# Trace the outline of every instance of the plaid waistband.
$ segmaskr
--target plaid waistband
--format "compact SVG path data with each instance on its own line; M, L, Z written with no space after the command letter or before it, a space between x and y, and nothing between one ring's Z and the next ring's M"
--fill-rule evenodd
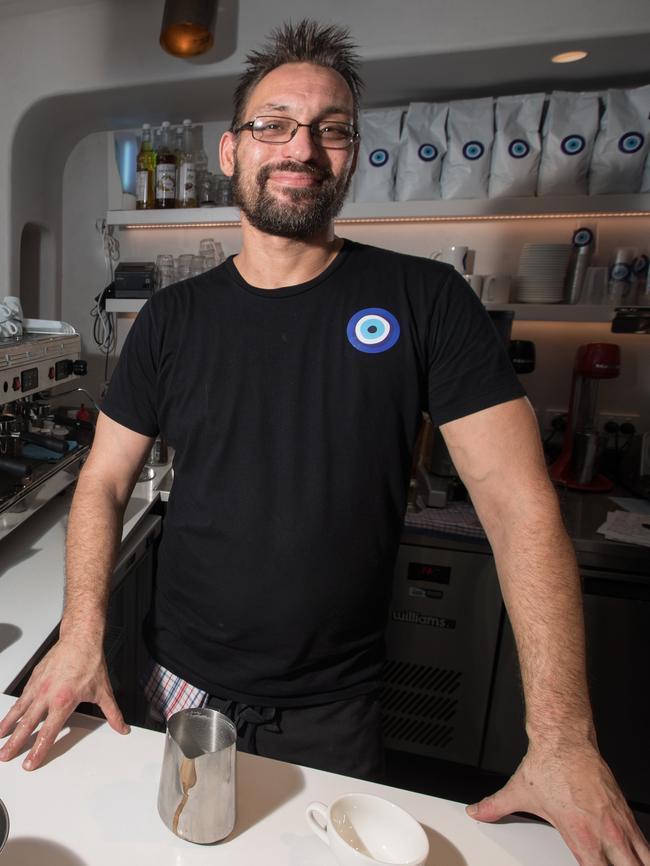
M144 692L150 706L150 710L153 716L157 716L159 721L164 722L172 715L181 710L204 706L208 696L207 692L191 685L153 660L149 670L144 677Z

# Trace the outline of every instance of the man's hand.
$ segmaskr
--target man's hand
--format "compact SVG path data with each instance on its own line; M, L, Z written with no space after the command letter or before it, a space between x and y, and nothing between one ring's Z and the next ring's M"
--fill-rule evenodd
M493 822L513 812L522 811L538 815L556 827L581 866L650 866L650 847L644 838L611 772L595 747L588 743L583 746L554 753L549 750L531 747L518 768L506 785L496 793L467 808L468 815L480 821Z
M98 704L111 727L119 733L128 734L129 730L115 701L101 649L68 638L60 640L35 668L21 696L0 723L0 738L14 731L0 750L0 760L7 761L15 757L22 749L42 720L43 724L22 766L29 771L40 766L68 718L81 701Z

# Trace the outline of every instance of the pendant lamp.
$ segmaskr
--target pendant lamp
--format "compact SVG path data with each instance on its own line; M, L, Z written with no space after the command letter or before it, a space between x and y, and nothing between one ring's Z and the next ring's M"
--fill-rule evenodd
M162 24L160 36L160 45L167 52L178 57L189 57L198 55L207 51L212 47L214 40L213 30L216 0L165 0Z

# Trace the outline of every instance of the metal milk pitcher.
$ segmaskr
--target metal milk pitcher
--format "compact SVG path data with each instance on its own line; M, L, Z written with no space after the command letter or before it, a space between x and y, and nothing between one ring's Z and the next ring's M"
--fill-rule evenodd
M171 716L168 723L158 797L158 811L165 825L179 837L192 842L206 844L222 840L231 833L235 822L236 734L235 725L223 714L209 707L183 710Z

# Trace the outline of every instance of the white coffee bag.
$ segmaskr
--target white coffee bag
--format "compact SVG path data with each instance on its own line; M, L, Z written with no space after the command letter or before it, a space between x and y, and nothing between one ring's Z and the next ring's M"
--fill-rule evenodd
M574 93L555 91L551 94L543 128L542 148L537 191L539 195L567 195L586 194L588 190L588 173L594 141L598 129L599 115L599 98L597 93Z
M506 196L534 196L536 192L541 148L540 127L545 98L543 92L538 94L499 97L496 101L495 110L495 124L496 128L491 163L488 192L490 198Z
M590 170L589 185L589 194L635 193L641 190L645 163L650 149L650 85L628 90L608 90L604 97L604 111L594 146Z
M396 178L395 200L432 200L441 198L440 177L443 158L447 148L446 128L448 104L441 104L416 102L410 104L404 119L401 135Z
M354 198L355 202L364 201L394 201L395 181L402 118L404 111L401 107L377 110L368 110L361 113L359 122L360 140L359 156L355 179Z
M442 199L466 199L487 197L489 172L494 134L494 120L493 99L489 97L475 100L456 101L449 104L449 112L447 126L447 153L443 162L441 176Z

